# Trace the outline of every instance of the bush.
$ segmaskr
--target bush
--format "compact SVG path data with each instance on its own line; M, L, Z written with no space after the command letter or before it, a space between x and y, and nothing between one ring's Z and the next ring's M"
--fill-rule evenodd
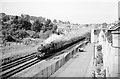
M40 37L39 34L35 33L30 37L35 38L39 38Z
M94 30L94 34L98 36L100 32L100 29L96 29L98 30Z
M24 30L17 30L16 33L16 37L20 39L27 38L25 37L31 36Z
M16 41L12 36L8 35L9 36L6 36L4 40L6 40L8 42L15 42Z
M98 45L97 47L97 51L101 51L102 49L102 45Z

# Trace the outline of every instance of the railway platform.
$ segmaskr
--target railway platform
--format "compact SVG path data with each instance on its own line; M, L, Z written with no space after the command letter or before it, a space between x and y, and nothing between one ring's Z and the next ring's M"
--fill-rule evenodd
M58 70L52 75L50 76L55 78L60 77L92 77L93 67L93 62L92 58L94 50L93 45L94 44L88 44L88 45L84 47L84 50L86 51L82 52L78 52L72 57L74 58L72 58Z

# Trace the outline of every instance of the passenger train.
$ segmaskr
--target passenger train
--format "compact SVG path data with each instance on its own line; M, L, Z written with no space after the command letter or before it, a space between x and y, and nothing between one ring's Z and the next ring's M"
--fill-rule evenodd
M55 55L55 53L67 48L68 47L78 42L86 40L85 41L87 40L89 43L90 39L90 35L89 32L87 33L82 36L77 37L69 40L68 41L64 40L66 41L54 41L48 44L43 44L37 48L38 53L37 54L36 56L39 58L42 58L53 55L54 53Z

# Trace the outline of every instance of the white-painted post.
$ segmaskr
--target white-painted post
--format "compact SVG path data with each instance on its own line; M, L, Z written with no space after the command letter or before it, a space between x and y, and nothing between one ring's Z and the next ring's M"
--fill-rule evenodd
M94 29L92 29L91 32L91 43L92 43L96 42L94 40L95 37L94 36Z

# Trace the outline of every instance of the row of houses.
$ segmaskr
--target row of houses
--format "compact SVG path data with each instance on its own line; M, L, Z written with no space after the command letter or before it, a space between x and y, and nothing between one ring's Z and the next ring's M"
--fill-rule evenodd
M93 59L94 57L94 65L96 69L96 63L98 64L96 61L98 57L98 52L99 52L97 48L99 47L97 46L101 46L102 47L101 51L103 56L102 59L103 63L102 61L101 70L100 69L101 73L100 75L107 78L114 77L120 77L120 63L119 65L120 61L120 26L112 26L108 28L103 28L99 29L100 31L100 33L98 35L96 34L95 33L96 30L99 30L94 28L91 30L91 43L94 43L94 50L95 48ZM95 75L98 76L99 78L99 75Z

